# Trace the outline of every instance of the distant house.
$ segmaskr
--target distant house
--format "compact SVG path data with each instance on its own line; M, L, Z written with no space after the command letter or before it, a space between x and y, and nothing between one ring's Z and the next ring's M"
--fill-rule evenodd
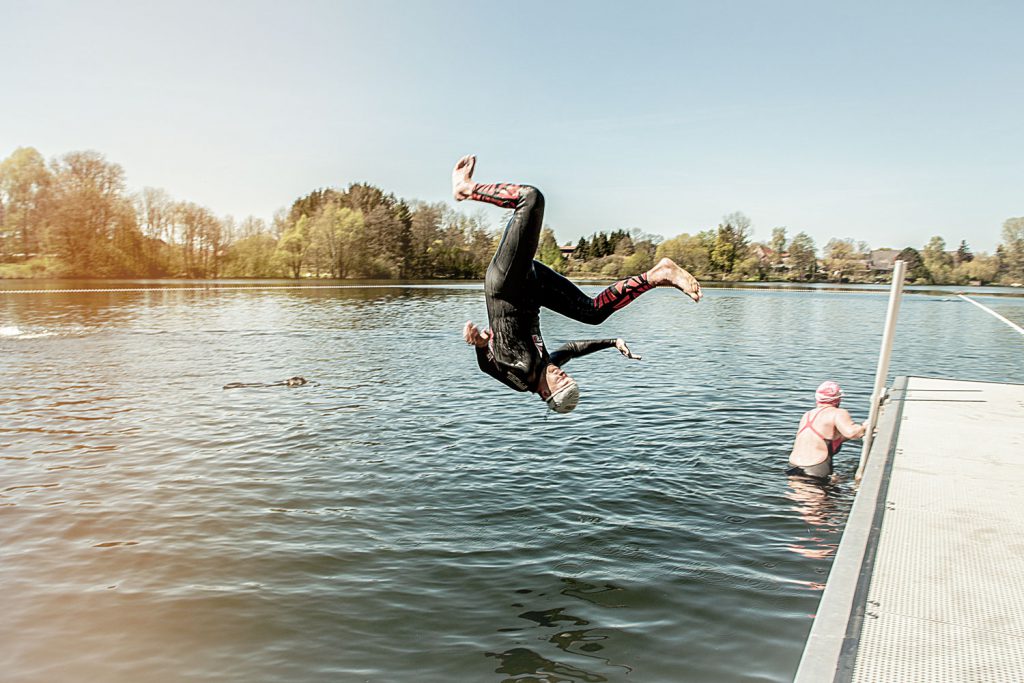
M755 258L756 256L761 263L771 263L775 254L774 250L767 246L762 244L756 244L753 251Z
M892 273L894 266L894 262L901 251L893 249L877 249L871 251L868 261L868 267L872 272L879 273Z
M754 256L758 259L760 263L776 271L789 270L791 267L789 261L789 253L785 251L776 254L776 251L764 244L755 244L753 252Z
M576 246L572 244L569 244L559 247L561 255L564 259L569 259L572 255L576 248Z

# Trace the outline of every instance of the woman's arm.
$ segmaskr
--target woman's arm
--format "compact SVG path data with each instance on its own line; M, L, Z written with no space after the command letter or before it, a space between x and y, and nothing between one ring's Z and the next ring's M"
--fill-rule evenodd
M849 440L862 438L865 432L865 425L854 423L848 411L839 408L834 420L835 429L846 439Z

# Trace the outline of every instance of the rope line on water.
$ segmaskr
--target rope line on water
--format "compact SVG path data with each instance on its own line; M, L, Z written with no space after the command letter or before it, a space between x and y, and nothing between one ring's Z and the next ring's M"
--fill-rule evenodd
M1008 325L1024 336L1024 328L1009 320L991 309L963 294L957 294L958 297L980 308Z

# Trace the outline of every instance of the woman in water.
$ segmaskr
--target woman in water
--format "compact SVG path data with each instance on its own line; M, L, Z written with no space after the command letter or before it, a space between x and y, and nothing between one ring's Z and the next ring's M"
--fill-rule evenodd
M803 414L789 459L790 468L786 475L811 477L826 481L830 480L833 473L833 457L840 449L843 441L862 438L865 432L865 425L854 423L848 411L839 407L844 394L835 381L826 381L819 386L815 393L816 407Z

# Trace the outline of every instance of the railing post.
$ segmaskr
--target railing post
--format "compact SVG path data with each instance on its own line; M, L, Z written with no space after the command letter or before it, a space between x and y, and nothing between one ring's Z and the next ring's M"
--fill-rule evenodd
M874 433L889 367L896 322L902 295L906 264L903 260L895 260L891 288L877 369L874 384L859 465L857 469L855 479L859 482L863 474L874 438Z

